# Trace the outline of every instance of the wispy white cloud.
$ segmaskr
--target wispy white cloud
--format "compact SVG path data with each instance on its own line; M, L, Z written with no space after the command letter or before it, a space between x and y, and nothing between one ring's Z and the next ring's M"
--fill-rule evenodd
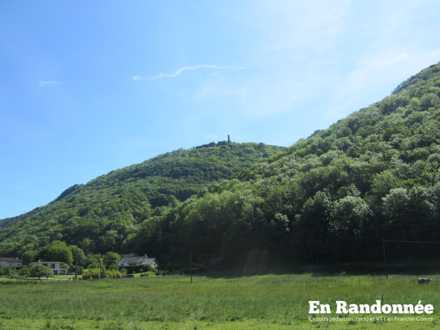
M48 87L61 85L62 83L61 81L53 80L40 80L38 83L39 87Z
M132 78L132 80L136 81L147 80L147 77L140 75L133 75Z
M145 80L157 80L170 79L174 79L180 76L186 72L198 71L203 70L219 71L230 70L236 71L245 69L244 67L238 66L224 66L212 64L199 64L195 65L184 66L179 68L175 71L170 73L164 73L162 72L158 74L152 76L134 75L132 76L132 80L136 81Z

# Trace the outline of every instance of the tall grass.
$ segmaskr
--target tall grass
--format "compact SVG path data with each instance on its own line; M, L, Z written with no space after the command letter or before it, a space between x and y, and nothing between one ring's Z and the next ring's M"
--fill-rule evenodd
M249 321L284 326L309 323L307 313L309 300L319 300L324 303L334 304L335 300L344 300L355 303L373 303L377 299L382 299L389 303L417 303L420 299L424 303L430 303L440 308L440 276L434 276L431 285L417 285L415 276L392 276L388 279L382 276L325 276L299 275L264 275L238 278L219 278L195 277L192 285L187 277L181 276L90 281L0 282L0 319L9 322L13 320L47 320L54 323L58 320L108 322L127 324L131 322L202 322L224 324Z

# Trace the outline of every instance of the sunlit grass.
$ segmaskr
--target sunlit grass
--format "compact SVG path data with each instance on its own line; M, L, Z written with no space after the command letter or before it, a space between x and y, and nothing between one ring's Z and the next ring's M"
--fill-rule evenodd
M335 300L344 300L354 303L373 303L377 299L382 299L388 303L416 303L420 300L438 307L440 303L440 276L434 276L431 285L417 285L415 276L392 276L388 279L382 276L315 276L307 275L270 275L224 278L195 277L192 285L186 276L173 276L116 280L84 281L0 282L0 329L30 328L41 329L85 329L92 328L125 329L287 329L305 328L358 329L372 328L385 329L423 329L436 327L436 322L397 322L393 323L335 322L330 323L309 321L307 313L309 300L319 300L324 303L334 304ZM438 319L435 313L433 318Z

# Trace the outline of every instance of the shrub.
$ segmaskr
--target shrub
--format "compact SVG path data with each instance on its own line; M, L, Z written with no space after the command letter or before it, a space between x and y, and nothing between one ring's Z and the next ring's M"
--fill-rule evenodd
M16 275L17 272L16 269L7 267L0 267L0 276L7 276L11 277Z
M122 278L122 273L120 271L113 269L109 270L108 269L105 273L105 277L108 278L116 279L117 278Z
M98 268L90 268L86 269L83 269L82 274L82 279L87 280L97 279L104 278L110 278L114 279L123 277L123 274L119 271L114 269L110 270L107 270L101 273L100 269Z
M27 266L23 266L20 270L19 268L18 274L19 276L24 277L28 277L32 274L31 273L30 267Z
M105 266L103 258L100 254L92 254L94 255L89 255L87 258L87 267L90 268L97 268L105 270Z
M107 268L116 269L119 261L121 260L121 256L118 253L109 251L111 252L107 252L104 256L104 263Z
M41 278L42 277L48 277L51 275L53 275L53 273L52 269L42 264L38 263L31 263L29 267L30 275L30 276L35 277Z
M89 268L87 269L83 269L82 272L82 279L89 280L95 279L99 279L103 277L99 268Z

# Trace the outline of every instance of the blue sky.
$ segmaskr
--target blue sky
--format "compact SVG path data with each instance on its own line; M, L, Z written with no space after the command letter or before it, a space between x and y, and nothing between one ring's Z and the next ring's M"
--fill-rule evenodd
M48 1L0 0L0 218L13 216L49 202L70 185L85 182L110 170L145 160L160 153L223 139L230 133L234 141L252 141L288 145L389 94L398 83L426 66L440 61L440 2L436 1L211 1L121 1Z

